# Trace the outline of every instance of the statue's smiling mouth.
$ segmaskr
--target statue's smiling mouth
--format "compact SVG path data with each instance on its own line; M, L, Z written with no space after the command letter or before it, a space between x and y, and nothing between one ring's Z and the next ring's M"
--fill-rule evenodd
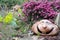
M45 33L46 34L48 34L52 31L53 31L54 28L51 29L51 30ZM37 25L37 28L38 32L45 34L41 31L41 29L40 31Z

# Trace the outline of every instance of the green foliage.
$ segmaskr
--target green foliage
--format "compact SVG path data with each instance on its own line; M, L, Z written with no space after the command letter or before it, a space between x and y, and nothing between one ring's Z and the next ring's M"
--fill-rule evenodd
M0 14L0 22L2 22L3 18Z
M13 29L13 26L10 25L5 25L5 26L3 25L2 27L0 27L1 28L0 31L3 34L2 40L4 38L4 40L5 40L10 37L14 34L14 35L17 35L18 33L17 31ZM6 26L6 27L5 27Z
M4 37L3 35L2 40L7 40L5 39L11 37L15 35L22 34L23 32L23 34L28 32L29 28L31 27L31 23L29 24L28 24L25 22L17 18L22 18L17 15L20 14L21 14L21 16L25 15L21 13L23 12L19 9L18 12L9 12L11 11L7 12L3 12L5 11L0 12L0 18L1 22L0 23L0 32L3 33ZM3 20L2 21L2 19L3 19ZM2 25L2 26L1 27L1 25Z
M18 12L22 17L25 16L23 12L22 13L22 9L19 9Z
M5 7L6 6L10 8L15 5L18 4L20 5L21 4L25 1L23 0L0 0L0 5L4 6Z
M26 23L21 20L17 21L17 23L18 27L19 26L18 30L21 29L19 30L23 33L27 33L27 31L29 28L30 27L26 24L28 23ZM15 30L17 28L16 26Z

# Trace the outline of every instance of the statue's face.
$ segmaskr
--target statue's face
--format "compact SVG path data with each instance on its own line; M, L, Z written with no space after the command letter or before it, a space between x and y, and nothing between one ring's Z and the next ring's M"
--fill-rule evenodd
M39 21L34 24L33 23L32 30L33 32L37 34L40 33L40 35L53 35L57 34L59 30L58 26L52 23L51 21L45 19L40 21Z
M39 24L37 26L41 33L45 33L48 34L49 33L54 29L53 24L53 23L48 20L41 20Z

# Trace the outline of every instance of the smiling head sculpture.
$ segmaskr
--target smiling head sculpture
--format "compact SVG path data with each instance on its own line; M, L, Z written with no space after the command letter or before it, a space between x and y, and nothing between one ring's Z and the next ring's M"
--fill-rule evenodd
M37 34L40 33L40 35L56 35L57 34L59 30L58 26L52 23L51 21L45 19L40 21L39 21L34 24L33 23L32 30L32 31Z

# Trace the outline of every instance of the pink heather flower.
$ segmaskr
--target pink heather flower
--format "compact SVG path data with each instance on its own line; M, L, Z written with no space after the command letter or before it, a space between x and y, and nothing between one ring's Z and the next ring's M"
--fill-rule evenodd
M35 20L42 18L51 19L55 18L57 14L57 12L53 9L51 5L54 3L49 2L45 1L47 2L28 2L30 3L26 4L26 7L25 4L23 9L25 10L23 11L24 13L28 18L30 20L33 18Z

